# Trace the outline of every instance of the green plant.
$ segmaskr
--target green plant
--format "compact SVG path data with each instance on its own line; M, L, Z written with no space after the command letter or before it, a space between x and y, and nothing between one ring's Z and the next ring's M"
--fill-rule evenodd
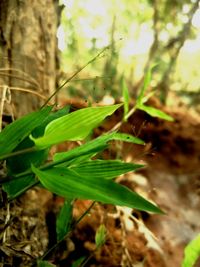
M53 107L44 107L40 110L27 115L17 120L6 127L0 134L0 160L5 161L7 170L6 177L0 178L3 190L7 193L8 201L12 201L18 197L23 193L34 186L41 186L54 193L65 198L65 202L58 215L56 225L57 239L57 243L51 248L35 263L39 266L53 266L45 260L53 250L59 245L62 240L66 238L77 224L89 211L96 201L138 209L162 214L163 212L156 206L128 188L117 183L113 179L122 174L144 167L143 165L131 163L127 163L120 160L102 160L98 159L98 154L107 148L110 141L117 140L139 144L145 144L142 140L131 135L117 132L114 128L109 132L98 137L98 138L88 141L73 149L65 152L56 153L51 162L46 163L49 150L53 145L61 143L65 141L78 141L85 140L92 130L96 127L108 116L112 115L122 104L100 107L90 107L71 112L69 106L57 111L53 111ZM129 98L128 91L124 83L123 87L124 103L124 120L127 120L130 115L137 109L141 109L153 116L157 116L164 119L173 120L170 116L160 111L144 105L144 103L148 98L144 94L149 82L151 70L147 74L144 85L139 96L135 106L132 110L128 111L128 102ZM72 213L74 200L77 199L89 199L94 201L87 211L74 223ZM105 241L105 230L103 226L99 228L96 237L96 248L101 247Z

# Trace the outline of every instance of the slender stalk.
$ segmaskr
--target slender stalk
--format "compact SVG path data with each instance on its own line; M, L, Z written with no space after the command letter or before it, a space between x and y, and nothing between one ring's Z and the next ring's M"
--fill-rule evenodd
M57 161L49 163L44 165L39 168L40 170L44 170L48 169L65 162L68 161L69 161L77 157L79 157L88 154L88 151L84 151L82 152L78 152L78 154L75 153L65 157L64 159ZM2 184L10 181L14 179L20 179L28 175L34 175L32 171L33 170L28 170L15 176L14 177L14 178L9 176L2 178L0 178L0 183ZM32 184L32 186L30 187L32 187L36 184ZM92 153L92 150L91 151Z
M47 259L50 254L59 246L61 242L69 236L72 232L72 231L79 222L87 215L95 204L97 202L93 201L91 204L83 214L76 220L74 224L72 224L71 229L65 236L64 238L56 242L50 249L46 251L42 257L41 256L40 260L44 260ZM31 265L34 266L36 265Z
M119 129L122 125L124 121L119 121L113 128L108 131L108 133L113 132L119 130ZM130 110L126 115L124 119L125 120L126 120L132 115L134 115L132 114L136 111L137 107L138 106L135 106L131 109Z
M96 203L96 201L93 201L86 211L79 217L75 223L74 222L73 228L85 217Z
M20 155L25 153L29 153L37 151L37 149L34 145L33 147L26 148L18 151L13 152L0 156L0 160L4 160L11 157Z
M57 88L54 92L47 100L42 106L41 108L42 108L47 105L50 100L67 84L68 83L76 76L84 69L89 65L92 63L106 51L109 47L105 47L103 50L98 53L95 57L90 60L84 65L81 67L70 77L62 84Z

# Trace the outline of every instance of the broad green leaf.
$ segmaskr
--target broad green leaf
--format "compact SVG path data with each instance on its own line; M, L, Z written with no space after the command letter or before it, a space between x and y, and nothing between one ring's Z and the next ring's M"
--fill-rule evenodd
M8 197L9 200L18 197L27 187L27 189L33 184L36 182L35 177L34 179L33 175L28 175L30 176L26 176L20 179L15 179L15 177L13 177L13 180L7 182L2 185L4 191L7 193Z
M23 172L26 170L30 169L32 163L35 166L40 166L47 159L49 150L45 149L46 150L41 150L23 154L12 157L7 160L6 164L9 174L15 174ZM55 112L52 112L48 114L42 123L42 124L35 128L31 134L35 137L39 137L39 136L43 135L45 128L49 122L50 122L56 119L65 115L69 112L69 106L66 107ZM34 142L28 137L26 137L13 151L17 151L25 149L34 146Z
M136 105L142 105L140 104L144 103L143 99L145 96L144 97L145 92L147 89L151 81L152 75L152 69L156 66L154 65L149 68L148 69L144 77L144 81L140 91L139 95L137 99Z
M56 265L49 263L51 262L41 260L37 260L37 267L56 267Z
M111 180L101 179L97 179L92 175L89 177L82 177L77 174L73 171L66 168L60 168L58 167L42 171L32 166L32 170L38 177L42 185L50 191L58 195L62 196L66 198L70 198L89 199L105 203L139 209L158 213L162 213L162 211L157 207L126 187L116 183Z
M195 263L200 256L200 233L196 238L191 241L186 247L184 251L184 259L182 265L182 267L193 267Z
M35 128L41 124L47 116L52 108L51 107L47 107L39 111L31 113L15 121L4 128L3 130L0 134L0 159L3 159L5 155L9 153L15 149L33 130Z
M129 93L128 88L124 79L123 78L122 85L123 100L124 102L124 111L123 120L126 121L127 121L126 116L128 114L129 108Z
M134 164L130 163L126 163L119 160L92 160L85 162L81 163L76 166L72 166L71 169L75 171L77 173L82 177L95 176L96 179L111 179L116 177L122 174L139 169L140 168L144 167L144 165Z
M99 248L103 245L105 244L106 240L106 236L107 232L105 227L104 224L101 224L99 228L97 229L95 237L95 243L97 248Z
M73 210L72 200L66 199L59 213L56 221L56 225L57 241L59 241L63 239L70 230L71 229L72 215L72 208Z
M149 114L149 115L153 117L157 117L168 121L174 121L174 119L172 117L160 110L149 106L143 105L139 105L138 108L139 109L144 111Z
M56 119L60 118L68 114L70 109L70 106L67 106L63 108L58 110L59 111L54 111L48 114L48 115L43 122L43 123L33 130L33 132L31 133L33 137L37 138L41 136L43 136L45 129L48 124Z
M67 115L53 121L48 124L45 130L44 136L39 138L35 138L31 135L30 137L34 142L36 146L40 149L65 141L71 141L82 140L88 136L92 129L96 127L108 116L112 114L115 110L119 108L122 104L117 104L117 105L102 107L95 107L85 108L71 113Z

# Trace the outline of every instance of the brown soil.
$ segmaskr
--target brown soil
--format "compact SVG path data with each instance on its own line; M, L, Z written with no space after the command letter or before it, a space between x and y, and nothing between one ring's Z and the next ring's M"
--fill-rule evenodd
M69 239L62 243L55 253L51 255L51 261L60 267L69 266L76 260L83 256L90 256L89 260L85 266L91 267L100 266L112 267L116 266L153 267L181 267L184 249L187 243L200 232L200 226L199 222L200 212L200 119L193 116L180 110L164 110L175 118L175 122L168 122L153 118L139 111L134 114L121 128L122 132L136 134L146 142L147 146L141 146L117 143L111 145L108 155L120 157L127 161L140 162L146 162L147 167L140 172L132 173L119 177L118 181L136 191L157 204L165 211L167 215L156 215L125 208L96 204L85 218L78 225L71 235ZM43 189L32 189L10 206L10 222L6 231L5 242L0 245L0 266L30 266L34 258L42 255L47 248L55 241L55 215L64 200L54 197ZM107 240L105 245L96 252L94 236L97 229L102 222L107 227ZM103 126L95 132L96 136L112 128L122 117L122 111L118 110ZM74 217L78 218L87 208L92 203L89 201L76 201L74 209ZM2 236L5 232L4 222L8 211L4 209L1 216ZM157 102L153 106L160 106Z

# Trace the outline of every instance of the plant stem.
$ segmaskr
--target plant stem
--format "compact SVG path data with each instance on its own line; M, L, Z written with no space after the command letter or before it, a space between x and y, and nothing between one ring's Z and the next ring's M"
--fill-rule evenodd
M37 151L37 149L34 145L33 147L26 148L21 150L9 153L2 156L0 156L0 160L4 160L11 157L20 155L25 153L29 153Z
M124 121L121 121L117 123L112 129L107 132L108 133L113 132L119 130L119 129L122 125ZM130 110L126 115L124 119L125 120L126 120L132 115L134 115L132 114L136 111L137 107L136 105L131 109Z
M42 257L41 256L40 260L44 260L48 258L48 257L53 251L54 250L58 247L61 242L69 236L72 232L72 231L79 222L87 215L95 204L97 202L93 201L91 204L81 216L76 220L74 224L72 224L71 229L65 236L64 238L56 242L50 249L46 251ZM34 264L33 266L35 266Z
M44 165L39 168L41 170L45 170L60 164L66 162L64 161L69 161L77 157L78 157L88 154L88 151L84 151L81 153L80 151L77 155L76 153L65 157L65 158L58 161L52 162ZM10 181L14 179L20 179L24 177L24 176L31 175L31 174L34 175L32 171L33 170L28 170L24 172L17 175L13 177L9 177L9 176L4 178L0 178L0 183L5 183ZM91 151L92 153L92 150Z
M85 217L96 203L96 201L93 201L91 204L83 214L79 217L75 223L74 222L73 228Z
M92 63L109 48L109 47L110 46L106 47L101 51L93 58L86 63L86 64L81 67L70 77L62 84L57 88L54 92L45 102L42 106L41 108L45 107L48 103L62 88L68 83L76 76L84 69L90 64Z

